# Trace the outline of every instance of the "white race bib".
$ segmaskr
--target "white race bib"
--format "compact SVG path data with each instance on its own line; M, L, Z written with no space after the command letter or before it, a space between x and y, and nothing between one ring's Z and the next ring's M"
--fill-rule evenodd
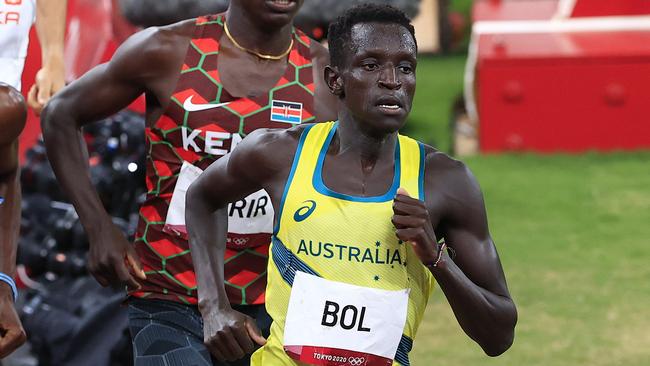
M180 170L167 213L166 220L163 230L164 232L187 239L187 233L185 223L185 203L186 193L189 187L201 174L203 170L185 161L184 161Z
M263 233L268 234L272 233L274 212L270 198L265 190L260 190L240 200L228 205L228 230L233 243L229 243L229 247L246 247L252 234L258 234ZM185 225L185 201L187 188L199 177L203 170L189 163L184 161L179 174L170 203L163 231L167 233L187 239L187 233ZM268 244L268 239L263 243Z
M328 280L298 271L293 282L285 324L284 337L284 349L290 357L298 361L314 365L390 366L395 356L406 322L410 289L392 291L362 287Z

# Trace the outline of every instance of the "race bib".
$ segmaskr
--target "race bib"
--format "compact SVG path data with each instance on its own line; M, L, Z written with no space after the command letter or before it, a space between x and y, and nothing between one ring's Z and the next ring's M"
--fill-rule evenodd
M270 243L270 239L273 228L273 222L274 212L270 197L265 190L260 190L252 194L241 200L229 204L228 209L228 233L227 247L231 249L240 249L262 245L266 245Z
M284 349L289 356L297 361L313 365L342 366L390 366L395 356L406 322L410 289L392 291L362 287L328 280L298 271L293 282L285 324L284 337Z
M232 249L241 249L257 245L268 244L272 232L274 211L270 198L265 190L260 190L240 200L228 205L228 235L227 246ZM187 190L191 184L199 177L203 170L189 163L184 161L179 174L171 199L163 231L187 240L187 233L185 225L185 199Z
M166 220L163 231L169 234L175 235L187 240L187 233L185 223L185 203L186 193L190 185L199 177L203 170L185 161L184 161L181 168L172 196L166 218Z

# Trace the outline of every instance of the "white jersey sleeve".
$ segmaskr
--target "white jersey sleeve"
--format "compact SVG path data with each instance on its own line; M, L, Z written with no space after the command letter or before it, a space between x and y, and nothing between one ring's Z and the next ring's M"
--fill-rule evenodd
M27 52L29 37L29 31L35 19L35 0L0 0L0 81L8 84L19 90L21 86L21 78Z

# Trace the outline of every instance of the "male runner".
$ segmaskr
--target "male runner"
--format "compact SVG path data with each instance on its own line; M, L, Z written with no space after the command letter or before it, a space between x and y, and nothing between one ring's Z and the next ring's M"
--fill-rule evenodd
M207 263L202 267L223 266L224 252L217 255L211 250L190 253L184 226L184 197L187 186L202 170L234 148L245 135L261 127L285 128L304 122L332 118L337 104L320 76L329 59L328 51L292 28L292 20L302 3L296 0L232 0L225 14L198 18L159 28L148 29L134 35L119 48L111 61L92 70L66 88L50 102L44 113L43 132L49 158L60 184L76 208L90 241L90 271L102 285L126 284L130 286L130 326L133 338L136 365L156 365L165 362L169 365L210 364L210 351L215 353L214 332L225 322L249 320L248 316L222 317L218 310L217 285L208 273L194 273L193 263ZM147 100L146 135L148 148L146 181L148 193L140 212L140 221L134 246L128 242L104 210L90 181L82 146L77 143L81 126L119 111L144 92ZM235 203L228 209L230 233L225 258L225 276L228 298L239 310L257 319L262 329L268 329L270 319L264 309L267 258L274 211L265 192L257 192ZM197 298L197 275L204 285Z
M22 72L24 65L29 39L29 31L34 21L35 4L33 0L0 1L0 132L0 201L0 358L4 358L25 342L26 336L13 305L16 294L14 279L16 254L20 225L21 192L20 187L18 151L18 137L26 122L26 108L24 99L20 93ZM65 25L65 16L67 1L49 0L39 0L36 5L36 27L42 50L42 67L37 74L35 83L29 94L29 104L37 113L54 93L63 86L64 77L63 58L63 48Z
M245 322L221 328L220 357L228 359L249 350L253 341L265 345L253 354L252 365L296 365L296 361L319 365L409 365L408 356L435 280L441 286L463 330L491 356L502 354L513 343L516 309L508 291L497 251L489 234L482 195L472 174L463 164L438 151L398 133L410 111L415 90L416 46L413 27L403 13L389 6L361 6L348 11L329 27L331 66L326 67L325 78L332 93L339 97L338 121L279 130L256 131L241 142L238 149L212 165L188 190L186 215L192 250L204 250L226 236L225 227L213 224L215 210L263 187L269 194L277 213L270 259L266 306L273 320L270 336L266 342ZM452 260L445 250L447 244L457 254Z

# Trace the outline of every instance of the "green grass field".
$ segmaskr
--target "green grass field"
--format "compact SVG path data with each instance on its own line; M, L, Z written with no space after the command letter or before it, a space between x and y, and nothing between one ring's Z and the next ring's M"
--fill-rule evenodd
M501 257L512 294L518 306L519 314L515 343L509 351L497 358L490 358L461 331L441 291L434 292L411 354L412 365L546 365L616 365L635 366L650 365L650 217L650 152L571 155L489 155L464 159L477 176L485 195L491 231ZM452 101L462 90L463 56L420 58L418 69L418 84L416 100L406 133L446 151L449 146L449 114Z

